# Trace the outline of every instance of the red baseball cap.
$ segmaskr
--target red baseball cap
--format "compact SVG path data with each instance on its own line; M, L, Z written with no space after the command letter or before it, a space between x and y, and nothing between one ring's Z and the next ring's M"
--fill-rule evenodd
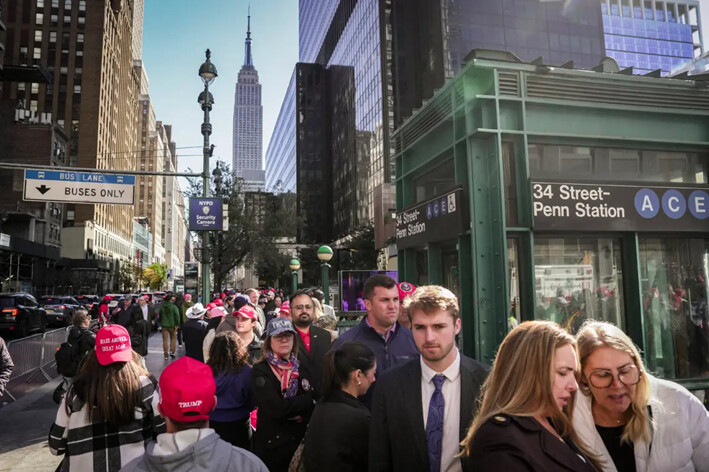
M212 310L212 309L216 308L217 305L214 303L208 303L205 308L208 310Z
M416 288L413 284L406 282L397 283L397 287L399 295L399 302L403 301L406 297L414 293Z
M159 380L160 396L159 406L163 416L179 422L195 422L209 419L209 414L214 408L216 404L215 392L216 386L211 368L205 364L189 357L185 356L171 363L162 373Z
M238 310L233 312L232 316L240 316L254 320L258 318L258 315L254 309L249 305L244 305Z
M286 312L290 313L290 305L289 301L285 301L281 304L279 312Z
M217 306L224 306L224 301L222 299L218 298L219 299L215 299L212 303L213 303Z
M117 362L128 362L132 360L133 356L129 334L126 328L117 324L113 324L101 328L96 335L95 348L98 361L101 365L108 365Z

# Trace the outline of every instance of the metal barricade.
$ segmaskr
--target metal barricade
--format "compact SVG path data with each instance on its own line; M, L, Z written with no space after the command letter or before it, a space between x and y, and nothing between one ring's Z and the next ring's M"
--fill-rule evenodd
M18 380L19 378L23 378L25 382L29 381L39 372L42 356L43 338L44 334L37 334L9 342L7 345L15 367L14 368L10 380L11 383ZM29 378L25 378L28 374Z
M67 338L67 330L63 328L44 333L43 342L42 357L40 366L40 370L47 380L51 380L59 375L54 367L56 367L55 354L63 342L65 342Z

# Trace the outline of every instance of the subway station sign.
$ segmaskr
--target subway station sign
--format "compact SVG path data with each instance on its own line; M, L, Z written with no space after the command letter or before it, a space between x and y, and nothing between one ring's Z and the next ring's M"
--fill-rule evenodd
M532 181L534 228L538 230L631 231L672 231L705 232L709 230L709 185L704 187L679 185L670 186L654 185L632 185L597 183L564 183L540 181Z
M397 214L396 219L396 233L398 250L434 242L438 242L454 238L464 232L466 227L469 223L462 188L457 188L444 193L427 201L413 205Z

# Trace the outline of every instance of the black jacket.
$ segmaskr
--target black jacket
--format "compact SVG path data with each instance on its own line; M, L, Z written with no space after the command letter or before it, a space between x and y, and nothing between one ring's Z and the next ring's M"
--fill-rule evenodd
M309 353L298 334L298 340L299 345L298 358L301 364L306 366L311 375L314 388L317 392L321 391L324 366L324 358L326 353L331 349L332 345L330 332L318 327L310 325L310 340L311 348Z
M263 341L259 340L257 336L254 335L253 340L247 347L250 365L254 365L255 363L259 362L260 358L261 358L262 352Z
M291 459L303 437L314 405L310 376L306 366L299 366L299 385L298 394L290 399L282 396L280 383L266 361L262 361L253 366L251 373L252 395L258 408L257 428L253 437L253 451L266 465L270 472L276 472L287 471Z
M421 391L421 372L420 357L385 372L376 382L373 395L369 450L369 471L429 472L426 432L424 425ZM488 368L474 360L461 354L460 371L461 376L460 441L464 438L473 417L478 395L488 372Z
M185 346L185 355L204 363L204 360L202 348L205 335L207 332L208 323L201 319L188 319L182 326L183 337Z
M150 332L149 323L144 319L141 307L137 303L130 306L127 310L117 313L115 322L123 325L128 331L131 338L132 350L145 357L148 353L148 337ZM150 308L148 308L148 315L150 319Z
M596 470L571 441L562 442L548 431L533 418L502 415L496 415L485 423L477 432L472 444L470 457L463 458L463 471L494 472L505 470L535 472L558 471L591 472Z
M321 471L354 472L367 470L370 413L366 406L358 399L340 390L339 389L317 404L311 418L305 440L304 458L307 471Z
M0 397L4 392L6 386L10 379L12 372L14 368L14 364L11 357L8 349L4 339L0 338Z
M75 346L76 351L75 351L78 356L83 359L84 355L90 350L93 350L95 346L95 341L96 335L90 329L74 326L70 329L67 341L73 346Z

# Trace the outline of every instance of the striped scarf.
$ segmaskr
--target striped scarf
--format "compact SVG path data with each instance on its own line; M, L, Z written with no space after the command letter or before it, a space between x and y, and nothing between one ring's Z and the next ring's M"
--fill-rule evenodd
M288 360L284 360L271 352L267 352L267 360L270 367L275 376L278 378L281 384L281 392L284 398L291 398L297 395L298 388L298 379L299 375L298 370L298 362L295 354L291 353Z

